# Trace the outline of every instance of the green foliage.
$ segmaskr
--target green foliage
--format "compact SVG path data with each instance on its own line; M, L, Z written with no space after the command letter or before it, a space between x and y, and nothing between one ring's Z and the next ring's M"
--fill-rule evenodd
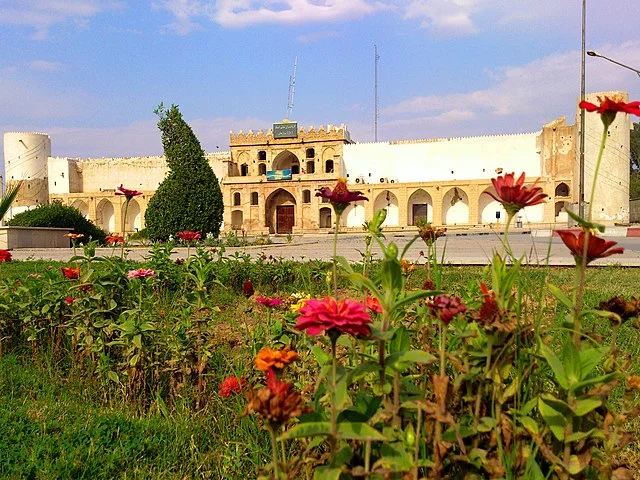
M22 186L22 181L21 181L7 187L5 194L0 200L0 220L2 220L8 211L16 197L19 191Z
M640 172L640 123L634 123L633 128L630 133L630 144L631 158L630 167L632 172Z
M149 238L153 240L165 240L181 231L187 230L200 232L203 236L209 233L218 236L223 216L223 204L221 190L216 176L208 163L198 140L190 127L183 119L176 104L166 111L161 103L156 112L159 117L158 126L162 134L162 142L170 171L149 202L145 217Z
M83 216L81 212L74 207L64 205L60 202L55 201L49 204L44 204L40 205L34 209L19 213L6 223L10 226L39 227L45 227L68 228L73 229L73 233L83 234L88 242L89 239L103 243L106 236L105 232Z

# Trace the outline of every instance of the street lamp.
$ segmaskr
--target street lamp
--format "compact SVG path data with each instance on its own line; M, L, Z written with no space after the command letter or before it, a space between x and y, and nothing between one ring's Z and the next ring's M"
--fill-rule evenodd
M640 70L636 69L633 68L627 65L626 65L602 55L595 51L591 50L590 50L586 52L588 56L602 58L609 61L610 62L615 64L632 71L636 73L639 77L640 75Z

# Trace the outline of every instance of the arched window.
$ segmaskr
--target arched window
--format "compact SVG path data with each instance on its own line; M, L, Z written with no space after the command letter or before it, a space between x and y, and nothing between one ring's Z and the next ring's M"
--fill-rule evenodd
M325 173L333 173L334 171L334 164L333 160L327 160L325 164Z
M307 174L311 174L315 173L315 162L312 160L306 162L306 172Z
M249 169L247 164L242 164L241 167L241 176L248 176L248 173Z
M315 149L313 148L309 148L307 149L306 150L306 158L310 159L315 158Z
M303 200L302 198L302 203L310 203L311 201L311 194L310 190L303 190L302 194Z
M258 205L259 199L259 197L258 192L252 192L251 195L251 205Z
M239 206L241 203L241 195L239 192L235 192L233 195L233 205L235 206Z
M299 164L292 164L291 167L291 173L294 174L299 174L300 172L300 168Z
M555 196L559 196L564 197L569 196L569 188L567 184L563 182L559 184L558 184L555 190Z
M258 165L258 171L259 175L266 175L266 164L262 163Z
M258 154L258 160L261 161L266 161L266 151L259 151Z

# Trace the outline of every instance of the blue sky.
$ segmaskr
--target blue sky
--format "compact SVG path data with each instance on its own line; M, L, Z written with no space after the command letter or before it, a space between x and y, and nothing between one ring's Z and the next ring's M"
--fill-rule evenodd
M163 153L153 111L160 102L177 104L207 151L227 150L230 130L266 129L286 116L289 78L298 58L293 118L302 126L346 123L354 140L366 143L374 139L374 44L378 44L379 141L539 131L543 124L563 115L573 124L580 83L580 0L0 0L0 131L41 131L51 134L53 155L82 157L152 155ZM640 70L640 5L637 0L587 0L587 47ZM640 99L640 76L599 58L586 57L587 91L627 90L632 100Z

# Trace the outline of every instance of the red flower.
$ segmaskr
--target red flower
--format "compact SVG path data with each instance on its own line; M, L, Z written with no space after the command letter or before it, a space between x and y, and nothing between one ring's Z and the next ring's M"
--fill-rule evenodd
M614 254L624 253L624 247L611 248L618 244L613 241L606 241L590 233L588 241L587 258L587 264L597 259L607 257ZM574 232L566 230L558 230L556 231L564 243L569 249L574 257L577 265L581 265L584 251L585 235L583 230L576 236Z
M254 288L252 283L251 280L247 280L243 285L242 290L243 294L248 298L252 296L254 293Z
M124 238L122 235L114 234L106 237L106 242L110 244L113 244L124 243Z
M371 312L381 314L383 311L379 301L376 297L367 297L365 301L366 306Z
M537 181L530 187L524 186L525 176L524 171L515 182L515 173L509 173L491 180L496 191L496 195L490 192L484 192L502 204L510 217L514 216L518 211L525 207L536 205L542 203L546 200L547 195L543 193L542 188L536 186Z
M0 263L4 262L8 262L12 260L12 255L8 250L4 250L0 249Z
M190 242L196 240L201 239L201 235L199 232L189 231L182 231L177 234L179 238L185 241Z
M125 196L127 201L131 200L133 197L137 196L142 195L142 192L125 188L121 185L116 189L118 190L114 193L117 195L123 195Z
M68 233L64 235L66 236L72 240L76 240L80 239L84 237L84 234L78 233Z
M66 278L73 279L78 279L80 275L80 266L76 266L78 267L61 267L61 270L63 274Z
M622 99L617 97L611 98L605 96L604 99L601 97L597 97L601 105L597 105L586 101L579 102L579 108L583 108L589 112L596 112L601 115L603 123L610 125L615 118L617 113L621 112L640 116L640 102L636 101L628 103L623 102Z
M256 301L256 302L267 307L272 308L283 304L284 302L280 299L276 298L258 297L257 296Z
M65 301L66 305L72 305L74 303L75 299L76 298L70 297L66 297Z
M349 191L347 187L345 179L338 179L337 183L333 191L328 187L321 187L315 195L329 200L337 214L341 214L351 202L363 200L369 200L363 196L361 191Z
M273 426L278 426L283 424L294 418L312 410L308 407L304 406L304 400L296 390L292 388L291 384L278 379L271 369L267 373L267 381L266 386L259 389L250 388L245 393L248 403L241 417L255 412L259 414Z
M307 334L314 336L326 331L334 330L340 333L347 333L356 336L368 336L371 332L369 325L371 318L367 308L362 303L349 299L337 300L331 297L326 297L322 300L314 299L307 300L304 306L299 311L302 315L298 318L295 329L306 330Z
M242 387L246 385L246 380L231 376L224 379L221 384L219 390L219 395L224 398L230 397L234 393L241 393Z
M439 318L443 324L448 325L456 315L466 312L466 307L458 297L445 295L438 295L431 301L429 301L427 305L430 309L432 317Z

